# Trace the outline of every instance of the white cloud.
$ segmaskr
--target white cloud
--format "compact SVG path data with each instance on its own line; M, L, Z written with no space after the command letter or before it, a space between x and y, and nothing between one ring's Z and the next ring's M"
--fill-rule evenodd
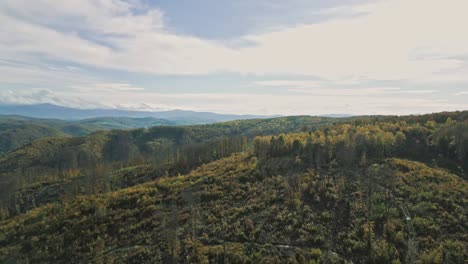
M306 25L264 35L247 37L259 45L242 51L246 57L255 58L251 63L240 62L246 72L253 71L305 74L310 74L331 79L345 76L360 75L375 79L403 79L420 80L448 69L455 71L460 64L458 60L446 58L447 55L468 53L468 36L462 25L468 23L468 18L463 10L468 10L468 2L455 0L447 1L393 0L356 8L355 12L366 11L368 15L311 25ZM420 57L413 55L421 50L426 50L426 56ZM436 76L444 80L446 76Z
M58 93L55 91L48 89L29 89L25 91L11 90L4 90L0 91L0 104L39 104L46 103L70 107L83 108L87 108L106 107L97 100L90 100L84 99L79 95L69 96L69 94Z
M374 95L383 95L390 96L388 95L409 94L430 94L438 92L438 90L408 90L402 89L398 87L374 87L358 88L355 87L351 88L289 88L288 91L291 92L307 94L315 95L319 96L320 95L347 96Z
M430 89L403 89L399 87L356 87L356 85L360 83L355 79L351 79L347 80L331 81L299 80L279 80L257 81L252 83L253 87L257 86L264 87L280 87L285 88L288 92L306 94L320 96L348 96L371 95L381 95L416 94L430 94L438 92L440 90Z
M399 90L401 91L396 91L396 93L405 94L430 94L435 93L440 91L438 90Z
M468 95L468 91L460 91L462 92L458 92L454 95Z
M142 87L137 87L130 84L124 83L94 83L92 84L87 84L84 86L72 86L72 88L76 89L81 92L134 92L146 90Z
M75 0L66 2L49 0L33 1L4 0L0 5L2 26L0 30L2 57L38 53L56 58L100 67L113 68L162 74L206 74L226 71L233 72L259 74L300 74L313 75L333 80L351 76L362 76L373 79L405 79L417 81L450 79L458 72L458 77L463 76L462 62L454 57L468 53L468 35L463 25L468 24L468 17L465 13L468 8L468 2L464 0L393 0L355 7L349 11L365 15L332 20L316 24L304 25L264 34L246 36L241 38L254 44L247 47L229 47L214 41L172 34L164 28L163 13L157 9L147 10L136 15L128 2L116 0L110 1ZM40 24L38 18L44 18L47 13L47 21ZM87 37L77 34L81 29ZM58 25L68 20L72 21L62 25Z
M144 10L142 4L136 1L129 2L120 0L69 0L65 1L53 0L38 0L34 1L22 0L3 0L0 7L5 15L13 17L35 24L68 31L77 31L82 30L99 34L112 34L135 35L163 28L163 14L159 9ZM139 14L135 16L131 10L138 9Z
M73 68L71 69L67 66L63 68L52 66L45 64L34 65L13 63L0 63L0 84L18 84L27 86L32 84L34 86L57 86L57 84L62 85L81 85L85 83L91 83L96 82L95 78L91 77L85 72L81 72L77 69Z
M46 93L35 90L27 92L0 91L2 101L28 103L47 102L80 107L87 105L106 107L120 106L135 109L169 109L178 108L209 111L270 114L381 113L408 113L463 109L468 108L466 104L436 100L422 97L440 91L436 89L409 89L399 86L398 81L408 84L435 83L440 87L452 82L468 82L468 35L465 27L468 23L468 0L390 0L342 9L324 10L324 14L344 14L340 17L315 24L308 24L276 29L270 32L244 36L235 41L249 45L230 45L225 42L172 33L164 24L164 12L154 8L150 9L138 1L108 0L72 0L68 1L50 0L2 0L0 4L0 84L55 86L64 85L62 90L50 90ZM281 80L260 81L253 83L253 88L284 87L288 94L265 94L209 93L171 94L155 93L136 85L95 78L83 71L86 67L48 65L47 61L55 60L72 65L88 65L93 67L156 74L182 74L205 75L227 72L265 76L274 75L285 76L312 75L317 80L296 80L292 77ZM374 80L395 81L388 86L366 87ZM463 90L455 95L466 95Z
M395 93L399 93L401 90L397 87L374 87L370 88L316 88L312 89L296 88L292 88L288 89L289 92L319 96L362 96L379 95Z
M323 85L323 82L319 81L303 80L272 80L268 81L257 81L253 83L255 85L271 87L277 86L284 87L318 87Z
M103 90L98 90L91 93L84 93L78 90L66 91L53 91L35 90L28 92L0 92L0 98L7 98L9 103L51 103L70 107L87 108L119 108L135 110L155 111L177 109L242 114L279 114L292 115L307 114L314 115L335 113L348 114L397 114L424 113L468 109L468 103L451 103L444 100L389 96L385 94L369 93L363 90L356 92L349 91L347 97L341 93L335 93L325 90L323 94L294 93L282 94L210 93L188 93L170 94L156 93L144 90L139 92L129 91L110 92ZM380 91L393 91L385 88Z

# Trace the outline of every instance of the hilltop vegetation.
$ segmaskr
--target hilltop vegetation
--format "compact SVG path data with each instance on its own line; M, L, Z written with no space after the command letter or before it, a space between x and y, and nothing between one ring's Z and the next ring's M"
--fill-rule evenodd
M50 138L27 145L0 158L0 173L31 170L35 172L46 169L64 170L72 168L86 168L105 163L141 163L142 158L154 161L166 160L174 155L185 156L189 151L192 156L207 155L206 147L214 140L244 137L248 139L261 135L276 135L282 133L305 132L301 135L292 135L300 138L301 149L307 144L317 146L327 145L328 153L337 147L354 155L356 151L361 155L399 155L405 147L413 158L424 157L426 161L433 159L448 161L456 160L458 164L444 164L455 169L459 166L463 167L466 156L466 122L468 114L464 111L421 116L397 117L361 117L340 119L317 117L291 117L267 119L234 121L207 125L172 127L162 126L150 128L121 131L97 132L82 138ZM368 144L362 146L366 151L349 146L350 141L349 137L358 137L351 140L357 140L357 144ZM334 124L346 124L342 126L326 126ZM370 153L365 153L369 147L373 148ZM316 142L304 142L313 138ZM291 147L294 139L287 143ZM391 152L382 148L392 148ZM278 137L281 142L285 137ZM356 127L362 131L356 132ZM339 138L334 134L340 133ZM369 140L369 136L376 137ZM334 158L326 156L328 160ZM316 131L321 126L322 130ZM55 144L61 147L55 148Z
M28 170L54 169L83 168L93 166L97 163L126 162L143 158L156 159L159 155L166 159L168 151L173 153L177 146L184 148L222 138L241 137L249 137L286 132L310 130L320 125L330 124L336 120L331 118L309 117L289 117L285 118L235 121L208 125L173 127L164 126L141 129L129 130L100 131L83 138L50 138L37 141L16 150L0 158L0 173L12 172L17 169Z
M28 144L36 140L49 137L85 136L99 130L124 129L130 129L166 125L164 126L179 125L186 125L190 122L172 121L163 119L147 118L106 117L87 119L76 121L66 121L55 119L40 119L18 116L10 116L0 115L0 155Z
M257 137L254 142L256 154L259 158L276 165L272 173L276 173L282 170L293 170L297 168L312 167L317 169L324 165L338 163L347 166L358 165L366 165L371 160L382 159L388 157L399 157L422 161L437 167L444 167L468 179L468 117L457 122L448 117L445 122L437 123L433 120L429 120L422 124L418 123L409 124L405 121L395 120L391 122L385 121L375 121L371 123L362 123L357 121L352 124L342 124L320 128L314 132L307 132L284 134L277 136L271 136Z
M160 127L123 131L103 131L79 138L50 138L37 141L0 158L0 179L12 185L3 185L0 230L0 262L61 263L409 263L463 263L468 257L467 215L468 112L453 112L418 116L398 117L390 116L337 119L306 117L298 117L237 121L202 126Z
M47 205L3 222L0 229L1 261L17 259L34 263L50 262L143 263L222 263L226 260L230 263L312 263L352 261L356 263L462 263L466 256L466 212L463 207L466 202L467 183L456 176L416 162L394 159L367 167L349 168L329 168L320 173L315 170L270 176L263 175L261 166L256 158L248 155L237 155L201 167L186 176L161 178L149 183L97 196L85 196L66 202Z
M234 121L209 125L174 127L161 126L147 129L106 131L96 132L86 137L76 138L50 138L39 140L16 150L0 158L0 179L3 183L1 190L3 194L0 201L12 210L21 212L35 204L41 204L42 197L47 196L46 201L50 201L52 197L62 197L67 192L71 195L89 193L89 188L82 188L85 182L106 181L105 191L128 186L150 180L167 174L174 175L186 173L197 166L247 149L251 144L251 139L257 135L273 134L283 132L310 130L322 125L330 124L337 121L332 118L308 117L286 117L284 118ZM128 177L128 170L121 173L120 168L134 165L138 167L131 170L132 177ZM32 202L31 195L24 195L32 192L38 195L32 195L36 201ZM140 172L143 163L144 170ZM19 189L24 191L15 193ZM108 177L113 179L110 183Z

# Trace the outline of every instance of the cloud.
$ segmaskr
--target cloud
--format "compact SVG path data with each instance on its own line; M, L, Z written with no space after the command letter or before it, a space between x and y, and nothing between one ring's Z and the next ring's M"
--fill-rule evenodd
M177 109L242 114L267 114L272 115L276 114L295 115L304 114L315 115L335 113L348 114L402 114L427 113L439 111L462 110L468 108L467 102L454 103L439 99L412 98L407 96L399 97L390 96L384 92L391 92L392 88L384 88L380 90L384 94L370 93L366 90L361 90L357 92L350 90L348 94L344 95L340 92L333 92L325 91L321 94L304 93L272 94L228 93L174 93L166 94L143 90L138 92L128 91L111 92L104 90L98 90L91 93L77 90L66 91L48 90L38 90L21 92L5 91L0 91L0 98L8 103L51 103L70 107L85 108L116 108L134 110L156 111Z
M311 74L329 79L357 75L365 76L372 79L408 79L417 81L429 77L442 79L449 78L440 73L446 70L455 71L460 67L460 61L453 58L452 54L464 54L468 51L466 46L468 38L460 25L466 23L468 19L461 10L468 8L468 1L452 1L444 2L431 0L427 1L411 0L381 2L365 6L355 7L355 12L366 12L367 15L349 19L334 20L325 23L301 26L267 34L247 37L252 41L257 43L257 47L245 50L247 57L255 58L255 62L243 64L245 71L282 72L301 74ZM417 56L419 51L425 51L424 56Z
M400 92L400 88L396 87L373 87L371 88L317 88L313 89L293 88L288 89L289 92L302 94L306 94L318 96L363 96L378 95L396 93Z
M371 95L381 95L416 94L430 94L438 92L440 90L430 89L405 89L398 87L377 87L373 86L369 87L360 87L358 79L350 79L346 80L339 80L335 81L321 80L279 80L257 81L252 83L253 87L257 86L264 87L280 87L285 88L288 92L306 94L320 96L348 96Z
M85 86L72 86L72 88L76 89L81 92L134 92L146 90L142 87L137 87L130 84L124 83L94 83L92 84L88 84Z
M460 77L465 73L464 62L456 57L468 53L468 37L462 25L468 24L468 18L463 11L468 9L468 2L461 0L440 1L436 0L392 0L351 7L348 12L365 15L343 17L317 24L301 25L268 33L244 36L240 39L253 44L245 47L230 47L216 41L175 34L165 29L163 12L155 8L134 12L131 3L117 0L109 1L74 0L69 2L45 0L31 2L23 0L5 0L0 4L2 28L0 32L2 56L12 57L17 56L22 57L26 54L40 54L58 59L100 67L159 74L209 74L221 72L230 72L256 74L297 74L312 75L330 79L338 79L353 76L362 76L373 79L407 79L417 81L430 80L449 80L456 75ZM51 18L40 21L47 13Z
M455 98L445 102L435 98L443 88L468 83L468 35L463 25L468 24L468 2L464 0L390 0L323 10L323 14L334 18L320 22L276 28L239 37L229 42L249 45L234 45L225 40L215 40L175 33L165 25L166 14L158 8L146 6L143 1L103 0L72 0L68 1L50 0L2 0L0 4L0 86L35 87L24 92L10 89L0 91L1 102L31 103L46 102L79 107L122 107L130 109L186 109L222 112L271 114L380 113L411 113L467 109L467 104ZM194 93L159 93L125 79L99 75L98 71L108 69L159 76L199 75L207 80L217 74L232 73L236 76L256 76L250 86L254 92L236 93L234 89L228 92L214 94L193 89ZM284 89L283 93L258 93L258 88ZM271 80L275 75L285 79ZM464 91L451 94L466 95Z
M271 87L279 86L282 87L318 87L323 85L323 82L319 81L303 80L270 80L268 81L257 81L252 84L255 85Z
M0 91L0 104L41 104L46 103L70 107L83 108L87 108L106 107L102 104L97 100L91 100L83 99L81 95L77 94L70 96L66 93L58 93L55 91L48 89L29 89L24 91L12 90L6 90Z
M123 35L135 35L142 33L159 30L163 28L163 11L156 9L144 10L142 3L137 1L107 0L70 0L66 1L50 0L37 0L32 2L25 0L3 0L0 6L5 16L9 16L28 23L54 29L58 31L67 32L86 32L98 34ZM137 16L134 11L138 12Z
M36 87L41 86L59 86L64 87L64 85L69 86L70 84L77 85L82 85L85 83L92 83L96 82L95 78L91 77L89 73L81 70L77 67L69 66L62 67L52 66L45 63L30 64L26 63L19 63L15 61L11 62L0 60L0 84L7 86L14 84L27 86L32 85Z
M438 90L399 90L401 91L396 91L396 93L405 94L430 94L435 93L440 91Z

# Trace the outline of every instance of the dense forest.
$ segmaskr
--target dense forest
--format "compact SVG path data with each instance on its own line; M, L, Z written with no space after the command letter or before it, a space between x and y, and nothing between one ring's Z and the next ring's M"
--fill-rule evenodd
M129 130L97 131L85 137L57 137L41 139L0 156L1 205L0 226L0 263L53 263L465 263L468 258L467 212L468 190L468 112L446 112L419 116L378 116L343 118L296 117L235 121L207 125L171 127L167 126Z
M190 125L191 123L187 121L169 120L164 119L148 118L109 117L95 118L71 121L67 121L55 119L41 119L21 116L5 115L0 115L0 154L11 151L28 144L36 140L49 137L78 136L85 136L100 130L123 129L131 129L158 126Z
M252 145L252 140L255 136L286 132L310 130L322 125L331 124L338 121L332 118L312 117L287 117L282 118L236 121L198 126L171 127L163 126L146 129L105 131L96 132L86 137L67 137L46 138L34 142L0 157L0 180L3 184L0 202L9 209L9 214L23 212L32 207L55 200L64 196L104 192L134 185L162 176L184 174L202 164L226 157L236 152L244 151ZM106 184L95 184L101 181Z

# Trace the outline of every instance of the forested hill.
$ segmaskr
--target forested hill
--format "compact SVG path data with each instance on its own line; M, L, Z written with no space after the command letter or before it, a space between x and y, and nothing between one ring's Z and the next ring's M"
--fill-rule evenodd
M99 130L124 129L131 129L158 126L190 125L191 123L176 120L172 121L163 119L149 118L106 117L87 119L76 121L67 121L55 119L42 119L19 116L0 115L0 154L13 150L39 139L50 137L81 136L85 136Z
M120 163L141 163L142 158L159 161L175 158L191 163L209 162L243 148L237 142L242 141L244 145L252 145L251 141L243 141L244 136L247 139L260 135L273 135L294 132L306 132L298 140L304 145L305 136L309 133L314 132L318 141L315 145L325 145L329 152L338 147L328 139L339 140L328 131L335 130L335 134L346 130L342 136L349 141L349 137L356 137L358 141L366 141L366 147L392 148L392 152L381 150L363 154L396 155L403 149L407 150L413 158L422 159L427 162L431 160L443 161L454 170L464 165L463 160L466 149L463 142L466 131L467 112L454 112L420 116L396 117L359 117L342 119L304 116L267 119L244 120L206 125L175 127L164 126L124 131L120 130L96 132L86 137L76 138L49 138L31 143L0 158L0 174L10 173L20 170L24 172L32 171L55 170L61 171L70 169L94 167L98 164ZM206 151L212 146L223 145L219 151ZM362 151L352 147L345 150L351 154ZM333 124L347 124L344 126L332 127ZM452 162L456 157L460 158L456 164ZM189 158L197 156L198 161ZM369 141L369 136L377 137ZM345 146L350 142L344 142ZM183 166L190 164L179 164Z
M97 163L126 162L142 158L157 158L173 152L176 147L194 147L207 142L222 138L229 140L238 137L253 137L259 135L275 134L284 132L305 131L314 129L319 126L338 122L337 119L317 117L305 117L291 117L268 119L244 120L206 125L176 127L172 126L158 126L149 128L130 130L99 131L86 137L58 137L39 140L18 149L0 158L0 173L12 172L18 169L26 170L47 168L60 170L79 167L81 168L93 166Z
M162 127L124 131L104 131L80 138L51 138L37 141L0 158L1 184L0 262L27 261L37 263L255 263L462 263L467 257L467 222L468 112L451 112L419 116L385 116L338 119L311 117L293 117L229 122L202 126Z
M338 119L330 118L300 116L268 119L244 120L206 125L173 127L163 126L144 129L129 130L99 131L85 137L58 137L41 139L9 153L0 158L1 204L15 204L15 211L22 212L32 206L55 200L63 195L72 193L72 195L91 193L98 191L119 188L150 180L165 174L174 175L188 172L197 166L248 149L254 136L285 132L313 130L320 126L335 123ZM21 199L22 203L9 202L10 196L20 189L25 191L20 194L14 194L16 202ZM97 179L106 181L106 187L100 187L94 183ZM118 171L124 166L136 166L130 170ZM115 180L105 180L110 177Z
M263 174L265 164L260 164L260 158L247 154L237 155L208 164L184 176L160 178L148 183L106 194L80 197L60 203L50 204L2 222L0 226L0 261L10 263L18 260L31 263L268 263L463 263L467 257L466 245L467 239L466 182L457 176L421 163L397 159L391 159L370 165L349 167L335 166L290 173Z

